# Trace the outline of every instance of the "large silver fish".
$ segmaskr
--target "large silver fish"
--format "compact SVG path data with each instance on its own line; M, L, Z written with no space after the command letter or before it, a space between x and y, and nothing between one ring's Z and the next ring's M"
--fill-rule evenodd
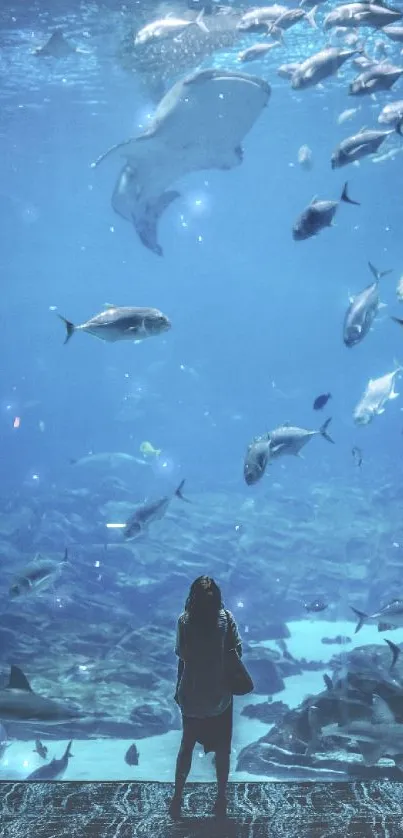
M62 779L68 766L68 761L74 755L71 753L72 739L68 744L62 757L58 759L53 758L48 764L41 766L29 774L26 779L27 780L38 782L39 781L53 781Z
M167 189L173 183L190 172L211 169L228 170L241 165L243 157L241 143L268 102L271 90L269 84L262 79L239 72L212 69L197 72L174 85L161 101L149 126L141 135L118 144L101 156L93 165L112 155L123 155L127 162L120 174L113 194L112 205L116 212L132 223L142 243L156 254L162 255L162 248L158 242L158 221L166 208L180 193Z
M147 501L138 507L130 517L127 522L124 529L124 537L128 539L134 538L138 536L146 530L152 522L159 520L165 515L170 504L173 498L177 497L183 501L190 502L182 493L185 480L183 480L173 494L155 500Z
M385 413L385 406L389 400L393 400L400 395L395 390L395 378L402 373L403 369L400 365L395 370L377 379L370 379L363 395L353 412L353 417L356 424L363 425L369 424L375 416Z
M375 93L384 90L389 90L403 74L403 68L382 62L374 65L360 74L350 83L349 90L349 95L366 95Z
M337 146L332 155L331 160L331 165L332 169L338 168L361 159L366 156L376 153L381 145L387 137L392 135L396 132L401 135L401 121L393 129L383 131L374 129L371 130L363 128L360 132L345 139Z
M375 28L381 28L385 26L389 23L394 23L401 19L403 15L400 11L383 6L384 5L368 2L357 2L338 6L326 15L323 22L323 26L325 30L336 27L344 27L348 28L365 26Z
M307 88L315 85L332 75L336 74L337 70L348 60L361 51L358 49L341 49L334 47L329 47L314 54L300 64L294 73L291 79L291 87L298 90Z
M350 300L350 304L345 315L343 330L343 340L346 346L350 348L361 342L368 333L379 309L380 305L379 296L378 292L380 279L392 272L391 269L383 271L379 271L369 262L370 269L375 279L376 280Z
M269 461L284 455L288 455L299 456L301 449L315 436L320 435L330 443L334 444L334 441L327 431L329 425L332 420L329 417L318 430L309 430L293 426L287 423L269 432L268 435L270 441L269 454Z
M383 631L391 629L403 627L403 600L396 599L389 603L378 611L369 615L352 607L352 609L358 618L358 622L355 631L357 634L365 623L374 623L378 624L378 630Z
M43 559L40 554L15 577L10 587L9 594L12 599L29 594L39 593L51 586L63 569L69 562L67 548L61 562L56 562L50 559Z
M80 331L86 332L102 340L109 342L114 342L122 340L138 341L161 334L171 328L171 324L168 318L158 309L137 307L123 307L109 306L102 312L80 325L75 325L59 315L60 319L65 323L67 332L65 343L67 343L75 332Z

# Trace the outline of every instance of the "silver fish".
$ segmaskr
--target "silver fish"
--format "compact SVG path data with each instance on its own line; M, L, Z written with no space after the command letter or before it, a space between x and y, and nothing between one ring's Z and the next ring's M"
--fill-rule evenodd
M385 624L391 628L398 628L403 627L403 600L396 599L391 602L378 611L370 615L367 614L352 607L352 609L358 618L358 622L354 633L358 633L364 624L369 622L378 624L378 631L386 630Z
M244 465L244 478L247 485L252 485L258 482L263 476L269 460L270 442L269 435L254 439L249 445L245 456Z
M102 340L109 342L114 342L121 340L139 341L163 333L171 328L171 324L168 318L160 311L154 308L108 306L105 311L101 312L84 323L76 326L70 321L58 315L65 324L67 333L65 343L67 343L75 332L80 331L86 332Z
M345 316L343 330L343 340L346 346L350 348L361 342L368 333L379 309L380 304L378 292L380 279L392 272L391 269L383 271L379 271L369 262L370 269L374 276L375 280L373 283L355 296L351 300Z
M266 32L270 25L280 18L284 14L289 11L287 7L279 4L270 5L272 6L256 8L243 14L237 25L237 29L241 31L256 32Z
M403 99L398 101L392 102L384 106L378 117L378 122L382 124L391 125L395 126L403 120Z
M68 762L71 757L75 755L71 754L72 739L68 744L62 757L58 759L53 758L49 763L40 767L29 774L26 779L32 781L44 781L59 780L63 777L68 766Z
M269 461L284 455L291 455L298 456L302 448L315 436L321 435L330 443L334 444L334 440L330 436L327 431L329 425L332 420L329 417L320 428L319 430L308 430L290 425L286 423L273 430L268 433L269 444Z
M403 42L403 26L395 25L390 25L383 27L381 31L389 38L394 41L399 43Z
M335 27L346 27L348 28L366 26L376 28L381 28L402 18L402 13L396 10L390 9L379 4L368 2L359 2L340 5L326 15L323 22L323 26L325 30Z
M300 65L291 78L291 87L298 90L314 86L328 77L335 74L340 67L360 51L357 49L350 50L333 47L329 47L314 54L304 61Z
M203 8L194 20L188 20L172 17L163 18L150 23L143 27L136 35L134 41L135 46L144 45L151 41L159 41L168 38L174 38L180 35L190 26L196 25L203 33L208 33L208 28L203 20L204 12Z
M137 508L127 521L124 530L124 537L128 539L135 538L145 531L152 522L159 520L165 515L173 497L177 497L186 502L191 502L183 496L182 492L185 480L183 480L173 494L152 501L148 501Z
M238 55L238 59L243 63L250 62L258 59L263 57L270 51L274 48L281 45L280 42L275 41L275 42L266 44L262 43L256 44L242 51Z
M319 200L315 197L301 214L294 225L292 232L293 238L298 241L307 239L318 234L323 229L332 225L333 219L340 203L345 202L350 204L359 205L359 202L352 200L348 194L348 185L346 181L339 201Z
M66 548L64 556L61 562L56 562L49 559L42 559L40 554L15 577L10 587L9 593L10 597L14 599L23 595L39 593L52 585L58 575L69 562L68 553Z
M334 151L331 158L331 165L332 169L338 168L361 159L366 156L376 153L381 145L387 137L392 135L396 132L401 135L401 123L398 123L396 128L384 131L363 129L358 133L347 138L340 143Z
M403 368L399 365L395 370L377 379L370 379L363 395L353 412L353 417L356 424L363 425L369 424L375 416L383 414L385 410L385 406L389 400L394 400L399 394L394 389L396 377L402 373Z
M382 90L388 90L393 86L403 73L403 68L398 67L387 63L380 63L374 65L360 74L350 83L349 90L349 95L366 95L375 93Z

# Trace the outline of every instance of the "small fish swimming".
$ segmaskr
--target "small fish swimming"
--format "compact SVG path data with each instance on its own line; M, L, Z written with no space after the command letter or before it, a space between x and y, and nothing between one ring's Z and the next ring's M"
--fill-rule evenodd
M238 55L238 60L243 63L250 62L261 58L274 48L281 45L279 40L272 43L259 43L252 46L242 51Z
M137 766L139 763L139 753L137 747L134 742L128 749L125 755L125 762L130 766Z
M74 755L71 753L72 739L68 744L62 757L58 759L53 758L49 763L40 767L29 774L26 779L32 781L45 781L58 780L62 779L68 766L68 761Z
M134 41L134 46L142 46L153 41L160 41L169 38L174 38L181 35L188 27L196 25L203 33L208 34L209 30L203 20L204 12L203 8L194 20L188 20L172 17L168 17L157 20L143 27L136 35Z
M385 406L388 401L397 398L399 394L394 390L395 382L395 378L402 373L403 368L398 366L395 370L377 379L370 379L363 395L356 407L353 413L353 418L356 424L363 425L369 424L375 416L383 414L385 410Z
M389 603L377 612L369 615L353 607L351 607L358 618L358 622L354 633L358 633L364 624L370 622L377 623L379 632L390 630L397 628L403 627L403 600L396 599Z
M156 449L149 441L143 441L140 446L139 449L142 454L147 457L159 457L161 453L162 449Z
M340 203L343 202L359 206L360 203L350 198L348 194L348 185L346 181L339 201L318 200L315 196L311 202L305 209L298 218L292 230L292 235L295 241L305 240L316 235L323 229L332 225L334 217Z
M343 340L345 345L350 348L361 342L368 333L377 314L380 307L378 289L380 280L391 273L391 269L381 271L377 270L371 262L368 262L369 267L375 279L373 283L355 296L350 299L350 303L344 319L343 334Z
M363 455L362 451L359 447L355 446L352 449L352 454L355 464L357 467L361 467L363 460Z
M124 537L127 539L135 538L145 531L152 522L159 520L165 515L173 497L177 497L183 501L190 503L188 499L183 496L182 492L185 481L183 479L178 487L172 495L166 496L153 501L148 501L139 506L130 517L126 523L124 530Z
M311 170L313 166L313 159L312 150L306 145L302 145L298 151L297 159L299 164L301 168L307 171Z
M35 740L35 748L33 752L38 754L42 759L46 759L48 753L48 749L39 739Z
M14 599L23 595L39 593L51 586L64 567L69 563L68 552L67 547L63 559L59 562L48 559L44 559L38 554L33 561L22 570L14 579L10 587L9 592L10 597Z
M77 330L86 332L104 341L113 342L124 340L138 341L161 334L171 328L171 324L168 318L160 311L154 308L108 306L105 310L84 323L77 326L60 315L57 316L65 323L67 334L65 342L66 344Z
M322 394L318 396L315 400L313 404L313 409L315 410L319 410L323 409L330 399L332 398L331 393L325 393L327 394Z
M314 613L318 613L322 612L328 608L328 605L321 600L317 599L309 603L304 603L304 607L307 612Z
M274 23L284 14L289 11L287 7L279 4L274 4L270 6L256 8L249 11L245 12L237 24L237 29L242 31L267 33L268 29L270 28L270 24Z

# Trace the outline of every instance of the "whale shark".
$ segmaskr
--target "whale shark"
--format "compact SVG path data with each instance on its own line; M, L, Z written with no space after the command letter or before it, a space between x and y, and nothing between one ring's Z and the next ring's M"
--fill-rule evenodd
M270 85L263 79L240 72L217 69L208 69L196 72L175 83L162 99L145 131L139 135L112 146L91 165L95 167L108 157L124 157L125 163L119 174L112 196L112 208L122 217L132 223L142 243L157 255L163 256L163 250L158 240L158 223L163 213L181 194L170 187L191 172L215 169L229 170L240 165L243 159L242 142L269 101L271 90Z

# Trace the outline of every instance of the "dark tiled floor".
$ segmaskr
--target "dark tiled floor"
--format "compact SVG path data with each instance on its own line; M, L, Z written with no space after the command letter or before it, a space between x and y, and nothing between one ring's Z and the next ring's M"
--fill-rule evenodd
M210 815L215 792L214 784L189 784L185 795L182 820L174 823L166 813L167 803L172 792L172 785L163 783L0 783L0 838L403 838L403 784L386 781L369 783L231 783L229 790L228 820L222 823Z

